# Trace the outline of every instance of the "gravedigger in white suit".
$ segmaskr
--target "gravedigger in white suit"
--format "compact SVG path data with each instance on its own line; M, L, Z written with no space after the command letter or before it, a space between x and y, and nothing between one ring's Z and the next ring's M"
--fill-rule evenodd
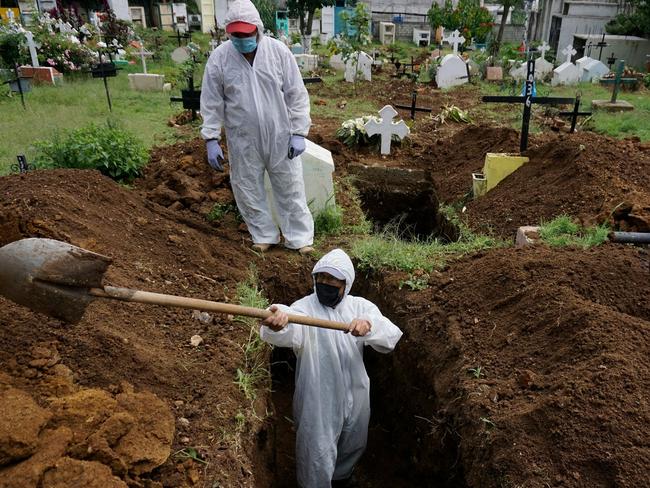
M216 170L223 171L224 155L221 146L221 128L225 129L229 154L231 184L237 205L252 237L254 249L262 252L279 243L282 232L285 247L296 250L304 254L312 252L314 223L306 201L300 154L306 149L305 139L311 126L309 97L294 57L284 44L263 34L264 28L259 13L249 0L235 0L229 7L225 21L230 40L222 44L213 51L206 65L201 90L202 136L206 141L209 164ZM265 169L271 182L280 228L274 222L267 202L264 181Z
M289 306L274 305L269 308L274 314L262 322L260 333L263 340L278 347L291 347L296 355L295 390L293 401L293 412L296 429L296 455L298 484L304 488L329 488L333 486L350 486L353 469L365 449L370 415L369 380L363 361L363 347L369 346L381 353L391 352L401 337L402 331L379 311L373 303L363 298L349 295L355 276L353 264L347 254L340 249L335 249L319 260L313 269L314 292ZM350 324L349 333L288 323L288 313L299 314Z

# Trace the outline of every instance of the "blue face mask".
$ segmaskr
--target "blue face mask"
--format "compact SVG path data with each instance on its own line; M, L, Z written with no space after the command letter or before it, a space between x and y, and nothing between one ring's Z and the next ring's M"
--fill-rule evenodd
M252 35L254 36L244 38L232 37L231 41L233 45L240 53L245 54L253 52L257 46L257 42L256 35Z

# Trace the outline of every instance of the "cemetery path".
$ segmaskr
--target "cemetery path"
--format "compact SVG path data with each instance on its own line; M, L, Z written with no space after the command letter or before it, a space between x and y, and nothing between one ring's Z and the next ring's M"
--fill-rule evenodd
M586 251L567 249L493 249L462 258L429 275L428 289L416 293L399 287L409 274L397 271L360 277L354 292L375 301L406 333L394 355L382 356L369 352L367 364L373 382L371 442L358 473L363 486L498 487L525 483L529 486L642 486L647 479L650 370L646 360L650 351L650 256L645 249L609 244ZM152 487L237 486L275 487L291 485L291 425L287 422L291 373L278 373L276 365L289 358L274 356L275 397L267 384L251 399L234 383L238 369L245 368L248 325L219 315L204 322L190 312L134 304L94 303L81 323L71 327L0 299L0 412L34 412L25 418L0 416L0 486L34 486L46 472L61 479L81 470L108 486ZM92 171L55 170L0 177L0 246L23 237L51 237L116 258L107 275L108 284L234 302L237 284L246 280L254 263L262 290L271 301L288 303L309 292L312 259L276 250L262 257L249 251L250 240L234 213L227 175L209 170L201 141L191 141L156 150L144 176L131 191ZM553 212L560 200L571 215L597 220L603 211L596 198L623 198L644 207L648 193L648 151L634 141L616 141L590 134L574 136L550 135L532 138L530 175L504 180L510 191L495 194L492 207L467 203L468 222L477 229L487 221L504 237L514 223L529 223ZM464 195L463 175L481 167L485 150L517 148L517 133L509 129L458 126L457 133L435 143L418 142L398 153L402 164L430 170L443 201L454 202ZM354 206L345 177L348 162L381 161L371 154L353 154L342 146L338 154L339 203L352 212ZM642 225L638 207L612 214L620 226ZM336 146L331 134L317 131L325 145ZM205 341L197 348L189 344L195 333ZM205 218L216 206L221 210L212 223ZM345 239L335 237L322 244L327 248ZM531 179L550 175L541 188ZM511 213L523 201L528 212Z

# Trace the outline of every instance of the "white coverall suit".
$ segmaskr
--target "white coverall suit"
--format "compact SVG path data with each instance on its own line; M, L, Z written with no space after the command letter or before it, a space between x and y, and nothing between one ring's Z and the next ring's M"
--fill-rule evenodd
M290 323L278 333L263 325L260 332L263 340L279 347L292 347L297 357L293 414L297 430L296 453L298 483L304 488L331 488L331 481L349 478L355 465L365 450L370 413L369 394L369 381L363 361L363 347L367 345L382 353L391 352L402 335L400 329L384 316L373 303L363 298L348 295L353 283L355 274L352 262L344 251L335 249L323 257L314 267L313 273L328 267L340 271L346 278L345 297L334 309L321 305L315 292L299 300L290 306L276 305L285 312L312 316L324 319L349 323L354 319L364 319L370 322L371 330L366 336L358 337L338 331Z
M241 21L256 25L258 29L256 54L252 66L229 40L216 48L206 64L201 90L201 114L204 120L201 131L204 139L220 139L221 127L225 127L229 153L231 184L238 207L255 244L277 244L280 240L280 234L273 220L267 203L264 185L264 170L268 172L273 191L280 227L285 239L285 247L297 249L313 244L313 218L306 204L301 157L287 158L291 135L307 136L311 123L309 97L296 62L288 48L281 42L263 35L264 28L258 12L250 0L236 0L229 8L225 22Z

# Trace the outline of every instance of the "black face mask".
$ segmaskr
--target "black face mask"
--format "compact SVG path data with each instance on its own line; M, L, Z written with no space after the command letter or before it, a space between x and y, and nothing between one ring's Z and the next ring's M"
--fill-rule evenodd
M342 299L343 297L339 295L339 288L335 286L330 285L323 283L316 283L315 288L318 300L323 305L331 308L335 308Z

